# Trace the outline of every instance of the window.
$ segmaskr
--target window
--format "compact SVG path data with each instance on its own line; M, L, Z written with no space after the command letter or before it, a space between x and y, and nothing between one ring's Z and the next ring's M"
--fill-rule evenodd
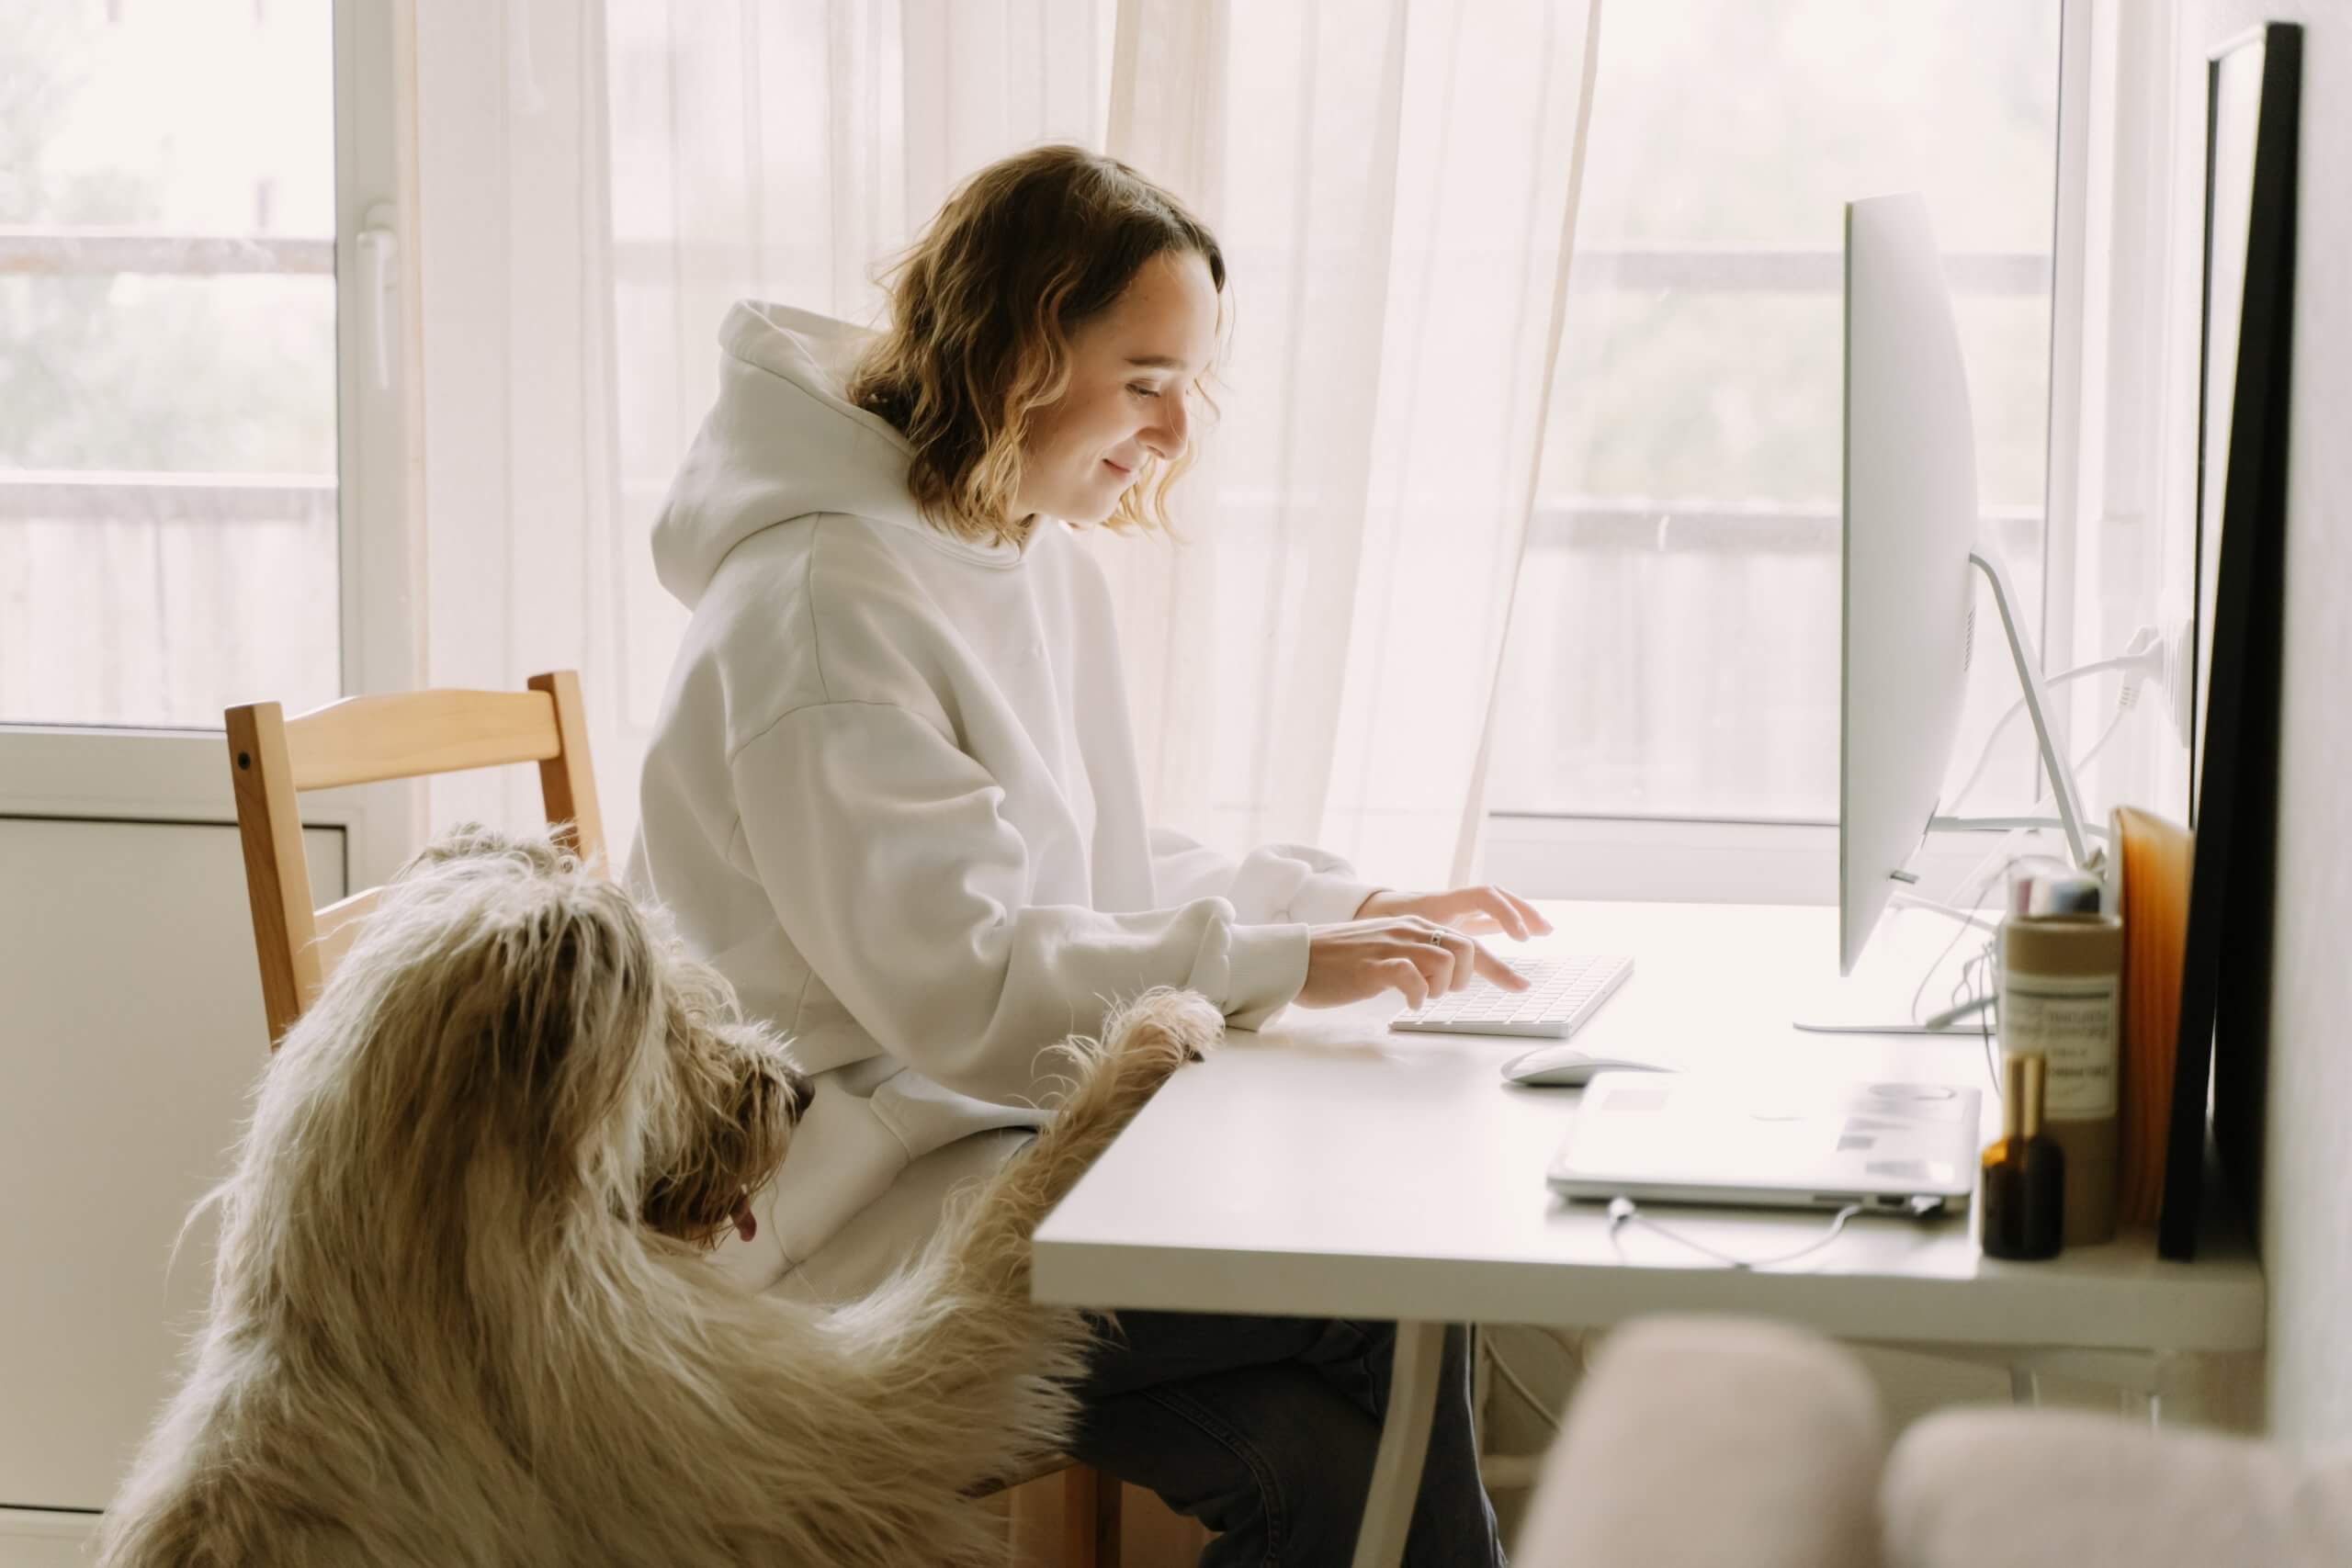
M1923 189L1947 255L1973 403L1981 503L2030 607L2041 594L2060 8L2045 0L1962 0L1889 6L1874 0L1649 0L1607 12L1558 379L1503 690L1489 804L1506 838L1534 818L1678 819L1694 823L1834 824L1838 804L1842 204L1858 196ZM2007 659L1978 659L1958 750L1969 751L2015 692Z
M218 727L223 705L266 693L297 710L342 694L337 454L335 7L249 0L47 0L14 8L0 41L0 723L117 727Z

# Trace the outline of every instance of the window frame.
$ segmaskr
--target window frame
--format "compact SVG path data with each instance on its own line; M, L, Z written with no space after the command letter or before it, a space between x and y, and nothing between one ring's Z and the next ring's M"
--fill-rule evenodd
M1489 810L1481 841L1482 874L1506 882L1524 897L1610 900L1810 904L1837 902L1837 821ZM2094 24L2104 32L2123 25L2088 0L2062 0L2051 259L2050 429L2042 513L2042 603L2038 644L2045 669L2075 646L2077 576L2082 531L2075 502L2080 491L2085 378L2099 368L2086 361L2086 323L2105 300L2087 296L2084 242L2089 213ZM1725 253L1655 251L1611 258L1684 283L1696 279L1816 281L1825 267L1842 278L1842 260L1833 253ZM1924 890L1956 893L1955 879L1979 862L1998 834L1937 834L1916 861ZM1528 550L1562 543L1583 518L1569 503L1539 500L1529 522ZM1998 287L2012 281L2018 257L1967 257L1953 267L1957 281ZM1741 513L1742 520L1817 527L1821 520L1807 508L1769 507ZM1645 502L1598 497L1585 505L1595 514L1641 510ZM2071 727L2064 716L2054 726L2060 745L2066 745Z
M334 116L337 454L340 692L345 694L417 685L418 654L410 607L415 573L410 509L413 340L404 302L414 298L413 279L400 274L409 249L399 242L411 161L405 156L409 11L397 0L334 0L332 27ZM0 723L0 816L103 821L234 822L222 728ZM347 880L356 886L384 879L414 845L421 792L398 784L322 792L303 797L305 825L343 829ZM275 241L258 247L232 238L124 234L100 240L101 248L148 268L185 272L312 270L322 258L320 241ZM14 488L50 490L79 504L101 503L109 487L152 491L185 486L239 494L268 489L269 480L236 477L214 484L202 476L121 476L115 485L81 474L28 476ZM381 249L390 286L363 300L360 291ZM7 243L40 260L42 235L14 233Z

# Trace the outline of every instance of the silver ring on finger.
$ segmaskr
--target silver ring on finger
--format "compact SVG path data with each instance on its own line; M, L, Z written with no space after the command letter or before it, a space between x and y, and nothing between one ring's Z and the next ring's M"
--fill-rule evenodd
M1447 945L1447 932L1442 930L1434 930L1427 934L1426 939L1430 943L1442 947Z

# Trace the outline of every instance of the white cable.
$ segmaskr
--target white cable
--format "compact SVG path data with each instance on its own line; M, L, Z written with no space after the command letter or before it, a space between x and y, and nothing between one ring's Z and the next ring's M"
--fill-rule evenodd
M1993 885L2007 874L2018 857L2019 841L2027 835L2022 829L2010 829L1974 864L1954 883L1955 887L1973 888L1965 904L1951 906L1973 910L1981 908Z
M1489 1365L1509 1385L1532 1412L1555 1431L1560 1429L1561 1420L1515 1373L1489 1338L1486 1345L1486 1352Z
M1960 886L1969 888L1964 908L1972 911L1981 907L1994 886L2014 867L2019 858L2016 852L2022 830L2012 829L1961 879ZM1971 926L1964 925L1955 930L1952 938L1922 974L1910 1003L1909 1015L1917 1021L1920 1006L1929 979L1944 964ZM1948 1011L1936 1016L1953 1021L1966 1013ZM1951 906L1955 913L1961 906Z
M2124 654L2079 666L2044 680L2044 690L2097 674L2112 671L2128 671L2126 686L2136 696L2137 682L2152 676L2162 676L2162 654L2159 637L2153 628L2143 627L2135 635ZM2026 702L2020 696L2001 716L1989 731L1973 771L1944 808L1951 812L1973 791L1989 767L1997 743L2010 723L2026 711Z
M1848 1221L1862 1210L1862 1203L1849 1204L1837 1213L1824 1235L1806 1246L1786 1253L1756 1259L1736 1258L1680 1235L1642 1214L1632 1198L1621 1194L1611 1201L1608 1209L1611 1245L1623 1261L1618 1236L1619 1228L1627 1222L1642 1224L1661 1235L1736 1269L1750 1270L1789 1262L1810 1254L1830 1244L1839 1235Z
M2000 844L1957 883L1964 887L1996 861L2000 863L1985 881L1977 885L1962 906L1897 889L1891 897L1896 904L1940 912L1964 923L1923 975L1911 1000L1911 1017L1928 1030L1944 1030L1972 1016L1980 1016L1980 1029L1984 1028L1984 1015L1998 1006L1990 987L1981 993L1960 995L1973 990L1968 977L1977 961L1965 965L1951 1005L1922 1021L1917 1011L1928 980L1940 968L1968 926L1998 935L1999 923L1976 913L1994 881L2014 865L2018 857L2010 852L2019 834L2035 828L2059 826L2055 819L2037 818L1978 818L1979 825L2005 827L2007 830ZM2101 753L2136 705L2140 679L2136 674L2123 682L2115 714L2086 751L2072 766L2079 778ZM2102 661L2107 665L2138 662L2136 656L2129 655L2122 660ZM2086 834L2106 838L2106 830L2086 825ZM2068 675L2096 673L2098 666L2087 666ZM2144 628L2132 643L2135 649L2151 634Z
M1976 1011L1982 1044L1996 1101L2001 1100L2001 1077L1996 1051L1999 1000L1997 976L1997 943L1988 942L1964 964L1955 992L1976 989L1975 977L1981 971L1985 977L1980 994L1984 1005Z
M2079 778L2097 759L2131 714L2136 700L2136 688L2127 686L2124 696L2112 717L2086 752L2073 766Z
M1996 1004L1996 998L1989 996L1971 996L1955 1001L1953 1005L1920 1021L1920 1028L1930 1031L1942 1031L1950 1028L1962 1020L1977 1014Z
M1589 1331L1574 1330L1531 1325L1534 1331L1549 1338L1573 1361L1579 1379L1590 1371L1588 1354Z
M1990 931L1998 930L1997 922L1977 913L1974 909L1963 908L1925 896L1898 889L1891 895L1890 901L1901 907L1915 908L1944 914L1967 925Z

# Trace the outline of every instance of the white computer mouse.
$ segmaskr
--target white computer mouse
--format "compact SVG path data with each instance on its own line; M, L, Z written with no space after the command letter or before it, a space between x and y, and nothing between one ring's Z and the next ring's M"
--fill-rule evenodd
M1564 1043L1550 1044L1520 1055L1504 1063L1501 1071L1507 1081L1531 1087L1582 1087L1597 1073L1612 1070L1671 1072L1675 1069L1661 1063L1597 1055Z

